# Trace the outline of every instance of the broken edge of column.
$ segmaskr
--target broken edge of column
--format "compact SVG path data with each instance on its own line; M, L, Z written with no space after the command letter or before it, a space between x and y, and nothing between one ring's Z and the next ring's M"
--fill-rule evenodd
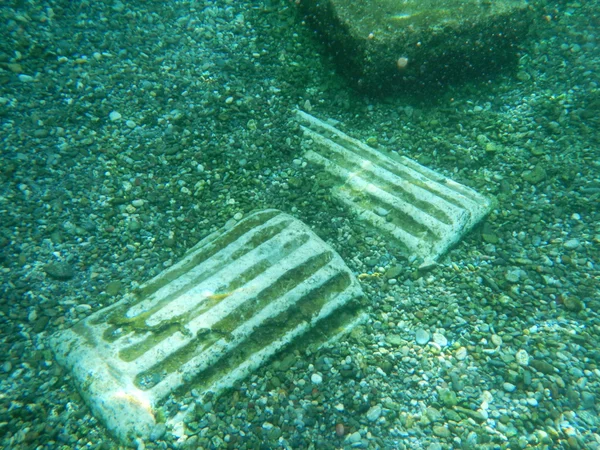
M332 189L333 195L360 218L368 223L381 233L395 242L407 258L417 258L421 261L420 268L426 268L435 264L444 253L492 210L493 201L472 189L457 182L404 156L392 158L347 135L329 124L301 110L297 110L297 116L307 141L305 156L307 160L321 166L337 183Z
M70 372L80 393L95 415L122 443L131 444L138 439L147 439L155 426L161 409L169 399L193 398L189 393L194 389L196 394L193 402L165 420L177 437L185 438L185 421L208 393L218 393L230 387L254 371L282 349L299 340L325 343L349 331L366 317L362 309L364 295L357 280L338 254L300 221L277 210L263 210L250 215L231 227L225 227L202 240L177 263L113 305L99 310L71 328L54 334L50 344L58 362Z

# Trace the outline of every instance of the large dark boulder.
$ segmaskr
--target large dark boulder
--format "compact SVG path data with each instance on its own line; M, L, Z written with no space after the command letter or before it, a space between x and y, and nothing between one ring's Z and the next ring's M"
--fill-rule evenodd
M490 77L515 65L518 59L518 47L526 36L532 15L527 3L521 0L300 0L296 2L335 57L340 69L357 87L371 91L402 88L412 90L444 86L449 83L476 77Z

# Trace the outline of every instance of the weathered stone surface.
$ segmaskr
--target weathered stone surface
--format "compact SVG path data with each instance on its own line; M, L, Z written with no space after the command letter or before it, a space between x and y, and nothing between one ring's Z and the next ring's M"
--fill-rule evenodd
M521 0L374 0L366 1L344 0L303 0L298 3L311 23L321 34L336 58L341 71L358 87L367 90L429 88L472 77L491 76L513 65L517 59L517 47L526 35L531 18L527 3Z
M410 260L419 259L422 268L430 266L491 210L493 202L475 191L425 167L406 157L392 158L366 145L324 122L299 110L297 115L305 135L305 158L312 163L322 166L324 170L333 179L332 190L333 196L344 204L359 218L376 229L378 234L385 237L388 244L388 251L403 255Z
M310 342L326 342L350 330L363 317L359 305L363 295L357 280L338 254L301 222L276 210L264 210L252 214L231 227L227 226L203 239L180 261L141 286L135 294L125 295L120 301L91 315L71 328L55 334L50 343L58 362L69 371L92 412L125 444L132 443L137 436L153 441L165 433L156 417L161 416L176 436L185 435L186 415L195 408L162 414L166 402L189 397L194 390L197 405L206 393L222 391L249 374L285 346L296 343L305 347Z
M43 269L48 276L57 280L64 281L68 281L74 277L74 272L70 265L64 262L53 262L44 266Z

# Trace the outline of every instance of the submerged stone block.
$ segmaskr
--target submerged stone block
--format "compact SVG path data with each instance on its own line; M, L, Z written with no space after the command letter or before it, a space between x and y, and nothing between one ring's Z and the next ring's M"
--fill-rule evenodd
M394 159L352 138L324 122L302 111L297 111L299 121L307 139L305 157L310 161L323 167L333 180L332 194L347 206L359 217L374 227L381 234L389 238L390 245L395 245L400 253L409 258L421 259L421 267L430 266L471 228L490 212L492 201L473 190L452 180L405 157L399 156Z
M492 76L517 62L517 48L526 36L532 18L525 0L344 0L299 0L298 4L309 20L320 34L336 60L342 72L358 87L377 91L398 88L411 89L428 88L471 77Z
M287 344L318 334L321 340L330 339L348 330L361 319L359 304L363 294L357 281L338 254L301 222L288 215L275 210L264 210L249 216L232 227L212 234L201 241L178 263L141 286L138 291L95 313L70 329L59 332L51 340L51 346L59 363L70 371L79 390L94 414L124 443L130 443L138 437L147 438L157 423L157 414L168 399L191 398L189 394L193 389L198 403L207 392L219 392L246 376ZM185 435L184 422L188 412L194 412L195 402L186 410L163 418L177 435Z

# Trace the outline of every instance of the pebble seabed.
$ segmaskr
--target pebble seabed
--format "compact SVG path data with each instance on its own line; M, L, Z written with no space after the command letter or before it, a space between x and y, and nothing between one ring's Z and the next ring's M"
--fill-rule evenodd
M0 8L0 214L0 446L7 449L115 449L119 446L91 414L47 348L48 336L105 306L176 261L201 238L231 219L261 208L277 207L303 220L338 251L360 279L369 300L369 320L341 342L320 350L302 349L284 353L231 390L197 405L193 396L166 402L166 414L185 406L197 411L188 424L189 438L182 444L161 424L139 448L325 449L344 448L395 449L600 448L598 409L599 369L600 121L598 3L536 3L539 20L524 43L517 73L445 89L433 103L400 96L369 99L347 88L290 1L184 1L5 1ZM385 151L397 151L497 199L495 211L431 270L419 273L416 262L399 259L384 241L329 197L327 179L302 158L301 136L291 111L299 105L321 118L336 118L344 131Z

